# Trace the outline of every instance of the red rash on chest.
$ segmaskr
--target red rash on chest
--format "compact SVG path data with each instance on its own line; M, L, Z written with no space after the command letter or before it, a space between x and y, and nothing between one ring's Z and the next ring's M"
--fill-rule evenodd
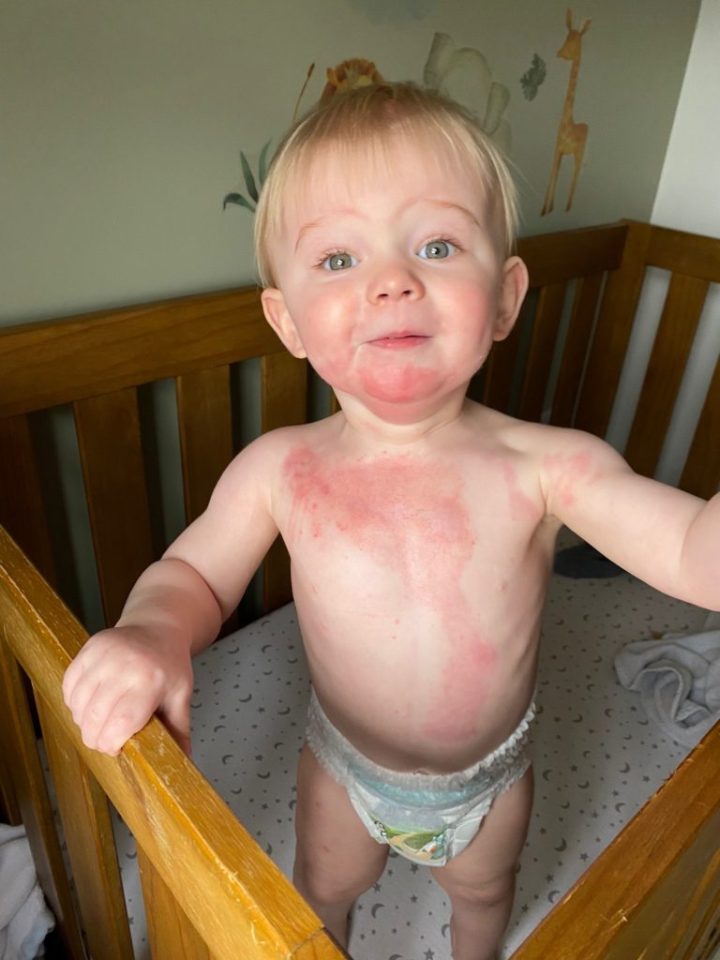
M308 448L293 449L284 462L284 474L293 498L290 542L309 536L312 540L344 541L387 569L404 594L400 606L424 609L437 621L438 653L442 655L427 706L427 735L437 741L450 743L473 736L478 701L482 701L486 684L492 680L498 651L479 637L473 626L473 609L463 591L462 579L474 552L475 540L470 514L463 499L461 474L443 462L391 455L342 463L328 463ZM389 622L389 631L394 634L399 621Z
M457 584L472 554L474 542L469 513L463 501L461 477L439 461L418 460L409 457L385 455L367 461L361 460L329 465L309 449L297 448L286 457L284 472L293 495L293 522L308 531L314 539L328 536L344 538L382 564L402 568L406 585L411 588L415 599L431 598L437 591L437 581L440 571Z

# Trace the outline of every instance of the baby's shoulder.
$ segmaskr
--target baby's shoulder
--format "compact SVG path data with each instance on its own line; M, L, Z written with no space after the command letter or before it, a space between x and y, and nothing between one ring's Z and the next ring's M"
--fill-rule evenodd
M524 421L486 407L476 405L473 414L476 435L480 443L488 443L511 456L526 460L540 468L546 468L577 460L603 460L616 457L615 451L603 440L582 430L534 422Z
M298 455L298 451L319 451L332 442L332 438L336 430L336 415L319 421L277 428L263 433L244 447L228 468L229 472L245 472L249 469L267 479L273 478L282 472L290 458Z

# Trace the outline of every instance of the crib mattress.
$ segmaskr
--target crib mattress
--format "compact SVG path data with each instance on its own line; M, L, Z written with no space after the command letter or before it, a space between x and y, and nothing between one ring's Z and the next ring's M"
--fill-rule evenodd
M538 678L538 718L533 734L536 795L530 831L520 868L515 906L502 957L508 957L685 757L690 749L671 742L647 720L637 695L621 688L612 669L615 654L628 642L671 631L696 632L703 627L705 612L662 595L626 574L607 580L574 580L553 576L545 612ZM215 644L196 660L192 709L194 761L263 848L289 877L294 847L293 819L296 757L302 745L309 681L293 606L289 605ZM392 853L383 877L356 905L350 951L355 960L444 960L450 956L448 901L431 876L431 868L418 867ZM119 855L137 958L147 957L144 917L133 843L118 823ZM562 545L573 543L572 535L564 534Z

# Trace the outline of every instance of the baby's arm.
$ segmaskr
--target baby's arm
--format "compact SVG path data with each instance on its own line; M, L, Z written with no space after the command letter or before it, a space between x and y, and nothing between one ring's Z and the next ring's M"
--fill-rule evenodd
M720 494L708 502L634 473L623 459L610 446L594 437L574 431L552 431L551 450L541 456L541 480L549 512L619 565L659 590L689 602L715 610L720 609Z
M129 737L143 727L156 709L186 752L190 746L189 706L192 687L191 655L211 644L224 620L236 606L254 572L278 532L270 508L268 443L256 442L236 458L220 479L205 513L182 533L161 558L143 573L132 590L116 626L92 636L65 673L63 694L87 746L115 755Z

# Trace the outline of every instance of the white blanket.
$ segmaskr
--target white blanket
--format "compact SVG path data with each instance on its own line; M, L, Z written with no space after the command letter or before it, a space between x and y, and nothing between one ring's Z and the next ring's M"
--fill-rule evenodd
M628 644L615 658L615 669L620 682L625 688L639 692L648 717L659 725L667 735L680 744L693 747L703 735L709 731L720 718L720 630L713 630L693 635L683 636L669 634L657 641L639 641Z
M54 920L44 901L43 896L37 881L36 873L24 827L16 827L0 824L0 960L31 960L43 954L42 945L48 932L54 928Z

